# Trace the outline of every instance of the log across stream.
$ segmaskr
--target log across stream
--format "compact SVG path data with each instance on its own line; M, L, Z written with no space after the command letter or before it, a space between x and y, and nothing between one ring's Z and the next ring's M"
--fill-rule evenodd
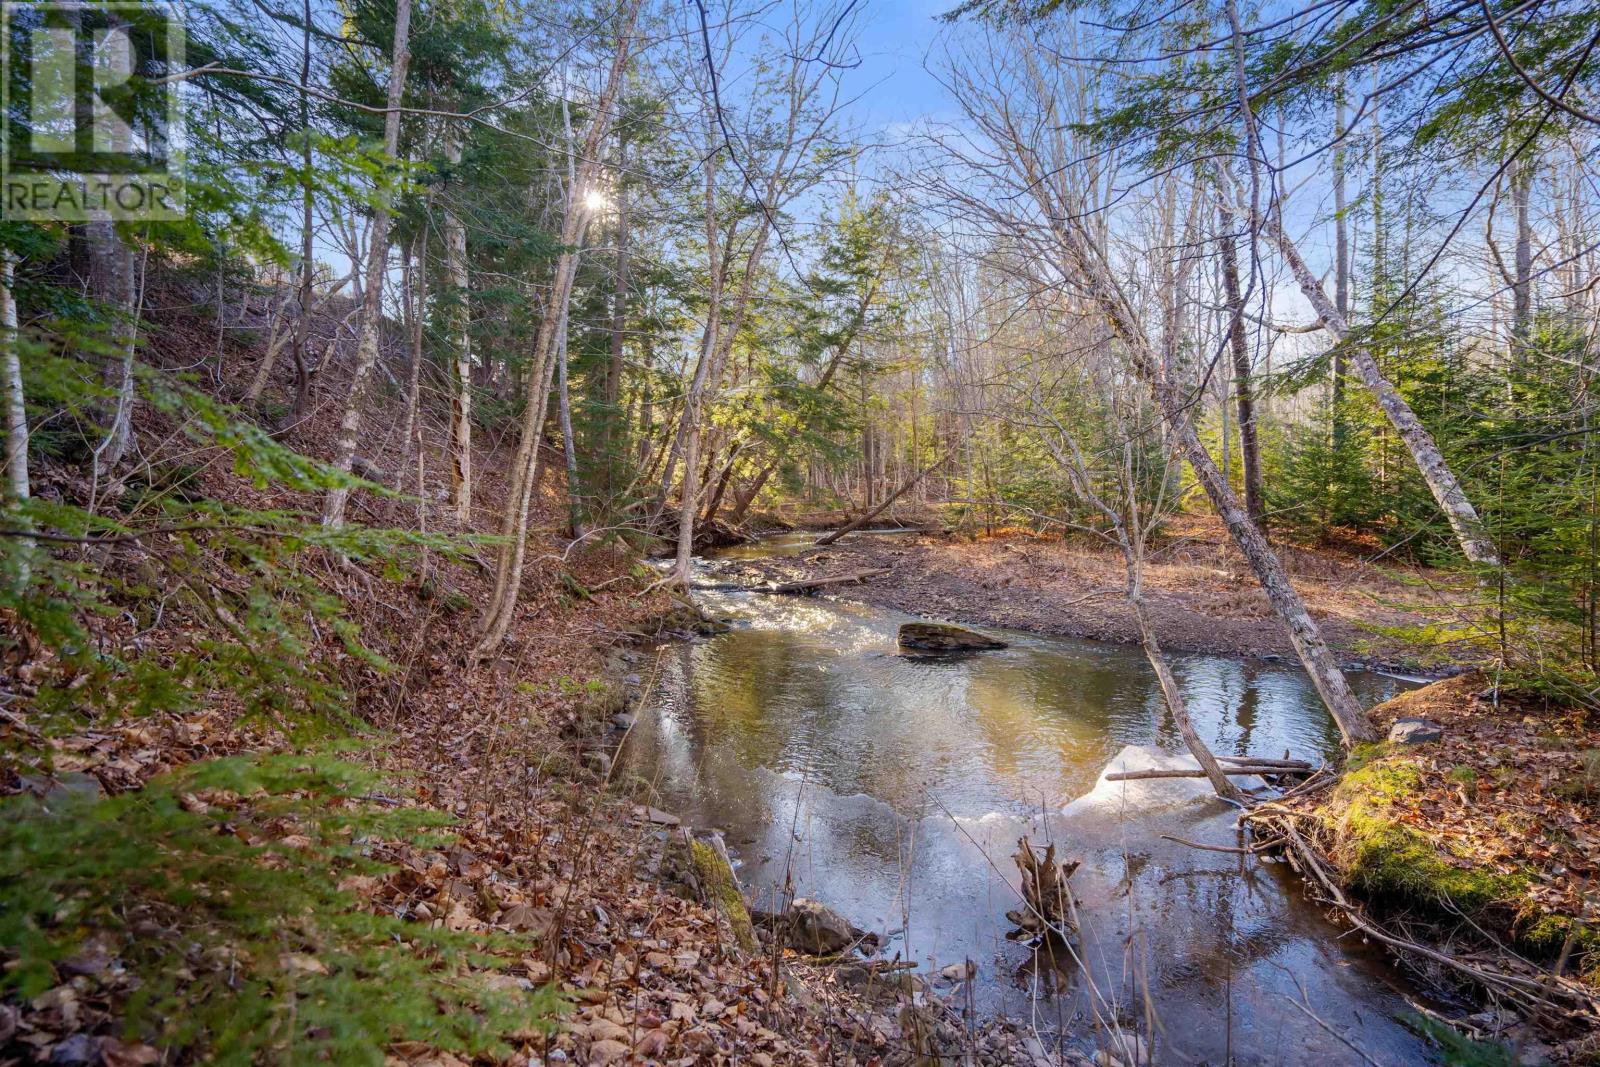
M1010 647L943 661L899 655L895 631L910 617L837 600L722 590L699 594L708 610L735 619L733 630L702 642L664 647L624 754L624 769L658 783L662 805L696 826L723 829L747 889L759 893L792 876L798 894L822 900L860 927L889 935L885 956L913 959L929 974L971 958L978 966L972 994L979 1010L1034 1019L1042 1028L1084 1029L1109 1009L1147 1033L1154 1013L1159 1063L1221 1063L1230 1048L1238 1064L1430 1063L1430 1047L1402 1021L1416 992L1387 961L1305 904L1290 871L1234 852L1233 811L1211 797L1203 778L1107 780L1105 774L1182 767L1181 746L1149 669L1137 648L995 631ZM1219 753L1323 761L1337 750L1337 736L1304 676L1287 666L1220 657L1174 657L1202 737ZM1080 925L1073 958L1041 960L1022 942L1006 940L1020 880L1012 856L1023 835L1081 864L1070 879ZM1368 674L1351 680L1369 704L1406 683ZM699 576L707 586L719 583L714 561Z

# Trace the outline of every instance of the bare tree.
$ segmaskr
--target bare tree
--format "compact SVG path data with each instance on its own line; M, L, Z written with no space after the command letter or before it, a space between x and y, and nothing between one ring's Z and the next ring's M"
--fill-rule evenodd
M5 486L4 501L8 508L14 508L30 499L29 434L19 348L19 326L14 284L16 257L9 249L0 253L0 389L4 392L5 456ZM18 585L25 585L28 577L27 557L33 546L30 540L22 539L17 556L19 562ZM11 521L22 523L22 529L29 529L21 516Z
M578 258L578 249L601 202L598 181L600 173L599 148L613 118L614 106L630 50L642 0L626 0L616 14L613 58L596 99L571 181L565 191L559 242L564 251L557 257L527 379L528 397L521 424L518 448L512 462L512 479L501 522L502 543L496 569L496 584L471 658L477 660L490 654L506 636L516 611L525 559L528 517L541 469L540 446L560 344L564 344L567 315Z
M1247 207L1242 191L1238 197L1253 232L1265 232L1272 238L1324 329L1345 349L1359 377L1409 451L1418 470L1447 519L1467 560L1496 567L1499 562L1497 550L1460 482L1430 434L1400 392L1382 372L1370 350L1353 338L1349 323L1334 300L1330 300L1320 279L1313 274L1284 225L1282 195L1274 195L1268 207L1260 205L1258 170L1265 162L1246 78L1243 31L1236 0L1228 0L1226 5L1231 33L1235 85L1252 178Z
M382 295L387 268L392 197L391 176L380 177L375 190L372 227L369 234L357 353L332 465L346 475L352 470L370 384L378 359L382 325ZM385 163L395 160L398 151L402 101L409 59L409 28L412 6L411 0L397 0L390 70L387 88L383 151ZM350 488L341 484L326 491L321 520L328 527L342 526Z
M1219 239L1228 328L1228 338L1233 367L1233 378L1236 401L1246 509L1252 521L1265 530L1266 511L1262 483L1261 466L1252 381L1252 366L1246 336L1244 302L1234 238L1229 229L1231 220L1224 211Z
M851 8L797 9L786 29L778 75L755 92L770 92L776 100L752 99L744 125L727 111L720 86L721 70L734 41L730 23L720 57L712 52L712 29L703 6L699 11L704 67L702 80L705 136L704 230L709 268L706 318L696 363L658 493L657 514L663 507L680 461L684 472L679 497L675 566L666 581L686 587L701 486L699 466L705 413L720 383L733 347L745 324L771 240L787 241L777 227L779 214L818 178L817 150L829 144L834 119L842 103L840 69L852 36ZM737 213L742 205L753 205L753 213L724 222L716 168L731 165L739 180ZM770 125L760 117L769 109L777 113Z
M1074 120L1088 112L1091 88L1085 70L1060 68L1057 53L1013 32L1003 56L979 53L951 72L951 88L974 132L970 137L943 137L936 146L956 163L936 180L939 193L963 212L981 218L1028 253L1038 287L1078 293L1110 331L1104 353L1120 357L1151 393L1172 447L1188 464L1267 596L1308 673L1348 744L1369 736L1371 730L1333 654L1279 560L1203 444L1194 424L1199 392L1168 367L1124 285L1107 246L1106 213L1092 198L1108 184L1103 157L1071 142Z
M1124 559L1126 600L1138 626L1142 648L1156 676L1166 705L1188 749L1220 798L1237 801L1240 795L1194 727L1183 692L1162 650L1144 598L1144 577L1149 532L1159 524L1171 502L1164 492L1170 481L1165 470L1152 479L1140 476L1137 443L1146 436L1145 415L1137 401L1123 393L1114 377L1101 373L1109 395L1105 399L1114 438L1105 452L1109 458L1099 469L1093 469L1085 449L1071 429L1056 416L1036 371L1027 391L1028 406L1040 426L1040 436L1067 478L1074 495L1100 515L1103 524L1093 532L1114 544ZM1160 461L1169 468L1178 462L1178 455L1168 450ZM1097 485L1114 485L1117 494L1109 500ZM1140 490L1146 483L1155 486L1151 499Z
M446 129L446 158L455 188L444 203L442 226L447 272L453 289L450 305L450 335L454 345L451 390L451 502L457 521L464 524L470 522L473 492L472 450L472 366L470 280L468 272L466 230L454 199L463 185L460 179L463 131L458 123L450 122Z

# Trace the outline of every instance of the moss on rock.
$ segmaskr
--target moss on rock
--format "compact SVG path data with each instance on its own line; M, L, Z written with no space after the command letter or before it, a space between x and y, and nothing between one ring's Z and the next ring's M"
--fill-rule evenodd
M700 840L691 840L690 847L696 875L703 890L713 904L728 922L738 946L745 952L754 952L757 948L751 918L730 866L716 848Z

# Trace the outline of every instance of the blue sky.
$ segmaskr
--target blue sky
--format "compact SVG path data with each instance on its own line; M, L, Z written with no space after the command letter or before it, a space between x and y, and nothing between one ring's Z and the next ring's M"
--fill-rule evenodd
M941 33L950 30L936 21L937 16L955 5L959 0L866 0L862 3L859 42L862 64L850 77L851 88L862 97L853 108L857 119L868 131L885 131L927 115L942 113L947 105L941 85L925 70L925 55Z

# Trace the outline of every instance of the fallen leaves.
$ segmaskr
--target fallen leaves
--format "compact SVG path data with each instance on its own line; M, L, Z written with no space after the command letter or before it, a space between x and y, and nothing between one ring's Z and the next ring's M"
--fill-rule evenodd
M1427 717L1445 726L1442 741L1388 750L1383 759L1414 769L1418 785L1392 798L1392 814L1437 845L1440 857L1453 867L1519 876L1528 880L1522 914L1510 917L1524 925L1543 912L1595 922L1600 915L1591 880L1600 872L1600 781L1591 781L1585 754L1600 749L1600 726L1580 709L1552 705L1539 698L1492 690L1482 675L1464 675L1406 693L1372 710L1373 719L1380 728L1399 717Z

